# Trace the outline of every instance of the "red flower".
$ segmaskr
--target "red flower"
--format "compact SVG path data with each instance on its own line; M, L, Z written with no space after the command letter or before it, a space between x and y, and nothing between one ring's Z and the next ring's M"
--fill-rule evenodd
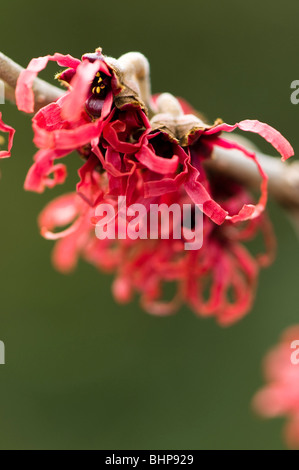
M99 147L104 148L111 147L116 151L128 154L134 152L142 146L143 140L150 127L147 117L138 104L138 100L130 90L131 96L126 96L126 85L121 82L122 78L120 73L107 63L100 49L93 53L83 55L82 62L70 56L64 56L60 54L33 59L25 70L20 75L16 90L16 100L19 109L28 112L33 112L34 100L32 88L33 82L39 71L46 67L49 60L57 61L59 65L69 67L65 71L57 75L58 80L67 85L68 90L61 98L40 110L33 118L34 142L40 150L35 157L35 162L29 172L25 184L25 189L41 192L47 187L52 187L56 184L63 183L66 176L66 168L61 164L55 165L55 160L63 157L76 150L87 159L93 155L97 155L105 170L111 168L111 162L106 162Z
M250 310L254 299L258 275L260 267L268 264L273 260L275 249L275 241L272 231L271 226L265 216L260 216L250 221L244 226L228 221L219 227L205 217L203 229L204 237L202 249L194 251L185 251L184 246L185 240L136 241L131 251L127 249L120 263L118 280L114 286L114 293L119 299L118 286L123 291L125 284L131 293L135 290L141 292L141 302L143 306L149 313L158 314L171 314L185 301L200 316L215 316L221 325L228 325L238 320ZM267 250L266 254L253 257L244 246L243 243L253 238L261 229L263 233ZM165 303L161 300L163 283L176 282L176 294L173 300ZM234 197L227 200L224 204L227 208L240 205L245 195L240 187ZM184 197L181 203L189 201ZM159 202L165 201L165 196Z
M118 250L122 250L121 245L116 249L114 240L98 240L95 236L94 225L91 224L91 219L94 214L94 209L75 193L69 193L55 199L47 205L40 215L38 221L42 235L47 239L56 241L52 257L54 266L60 271L66 273L72 271L76 266L79 257L82 257L93 264L96 264L106 271L117 268L121 262ZM113 204L112 199L109 203Z
M42 232L48 239L60 239L56 244L53 256L55 266L60 270L65 271L74 267L76 259L81 256L101 270L115 272L116 278L113 287L114 297L121 302L128 302L135 292L140 294L142 307L151 314L164 315L173 313L185 302L200 316L215 316L221 325L228 325L238 320L249 311L253 303L259 269L272 261L275 250L275 242L270 225L265 216L260 216L243 224L238 224L228 221L220 226L215 225L208 217L204 218L203 227L204 239L202 248L195 251L186 251L184 245L185 239L176 240L170 233L170 239L144 240L133 240L129 238L112 240L101 240L97 239L90 221L93 211L91 207L74 195L68 195L51 202L41 215L39 221ZM249 197L242 188L231 181L226 181L226 187L223 183L221 190L217 189L217 195L226 209L237 211L243 203ZM242 244L252 238L261 230L264 235L266 247L266 254L253 257ZM177 192L154 199L156 203L170 205L176 202L181 205L193 202L187 197ZM163 300L163 285L174 282L177 290L171 302ZM52 229L72 223L71 227L59 233L53 233ZM111 199L110 204L116 204Z
M234 223L229 220L220 226L209 223L209 227L202 249L194 253L189 268L185 292L186 298L196 312L204 316L215 316L221 325L226 326L238 320L250 311L254 300L258 277L260 268L269 265L274 259L276 244L272 228L265 213L244 223ZM230 191L234 188L233 193L222 199L222 204L225 209L235 212L239 211L244 201L250 199L249 195L240 187L231 181L226 181L227 187ZM259 232L263 233L266 253L253 257L243 243L254 238ZM226 182L222 181L222 192Z
M137 107L131 104L127 104L120 109L114 108L105 122L103 126L103 130L102 134L104 142L104 146L107 148L110 146L116 151L123 154L135 154L143 145L146 136L149 132L151 128L150 123L147 117L140 107Z
M101 116L105 117L111 110L113 94L118 94L122 87L118 82L112 68L108 66L99 48L95 53L86 54L82 56L82 61L74 58L69 55L64 55L57 53L52 56L50 55L31 60L27 68L20 75L16 89L16 96L18 108L24 112L31 113L34 111L34 95L32 89L33 83L38 73L44 69L49 61L54 61L63 67L68 67L68 69L55 77L70 89L63 111L64 118L70 121L75 121L79 119L84 106L91 115L97 117Z
M176 118L168 123L168 127L163 125L163 113L159 119L159 114L154 118L155 128L160 127L163 134L168 133L170 141L176 140L183 148L188 156L181 162L182 168L180 173L185 173L178 178L176 174L163 179L159 177L159 183L154 176L147 185L149 195L158 194L161 185L161 192L172 190L183 183L186 191L194 203L203 205L203 211L215 224L220 224L227 220L238 222L254 218L261 214L265 207L267 200L267 176L263 170L254 152L249 151L237 143L226 139L221 136L222 132L232 132L237 129L258 134L271 144L281 155L283 161L295 154L288 141L276 130L267 124L254 120L247 120L231 125L223 123L219 119L211 126L206 124L199 118L193 115L185 114L180 121ZM256 165L261 176L261 197L256 205L244 203L237 214L232 214L224 210L211 196L209 189L209 183L204 170L203 163L211 157L216 147L238 151L246 157L252 159ZM184 111L188 114L192 108L187 106L186 102L182 102Z
M34 142L39 149L25 182L25 188L38 192L64 182L67 173L64 165L57 161L76 150L85 161L79 170L79 181L76 188L78 197L68 195L50 203L40 217L41 230L45 237L58 240L54 252L54 263L63 272L74 267L77 257L81 256L99 268L113 270L116 276L113 289L115 297L121 301L128 301L135 291L140 294L142 306L153 314L171 314L183 303L187 303L199 315L216 317L219 323L228 324L238 319L250 310L254 297L259 269L273 256L268 254L254 258L242 244L262 230L267 248L272 254L275 243L267 217L264 213L267 200L267 177L254 153L223 137L222 133L238 129L259 134L279 152L284 160L293 155L293 149L280 133L266 124L251 120L244 120L232 126L218 121L208 126L186 102L181 99L181 110L177 107L177 114L157 113L149 120L147 113L152 111L145 108L138 93L132 89L132 77L126 77L117 67L116 63L104 57L101 50L82 56L82 61L58 54L33 60L19 78L16 94L18 107L27 112L33 112L33 94L31 88L37 73L44 68L50 59L67 68L56 77L67 87L66 93L55 102L41 109L33 118ZM97 240L92 223L97 223L96 206L108 201L115 206L117 196L126 196L128 204L142 203L148 211L151 204L169 203L201 205L204 215L203 229L204 239L203 248L188 253L184 248L185 239L131 240ZM249 158L254 162L261 176L261 195L257 204L253 203L251 195L240 185L231 180L210 173L206 165L217 148L236 150L241 158ZM163 284L175 281L176 292L171 302L162 301ZM71 226L58 234L53 229L72 222ZM160 102L157 96L153 99L154 112L159 110Z
M250 204L244 204L237 214L230 214L227 210L225 215L225 220L230 220L237 222L247 220L259 216L265 208L267 200L267 176L263 170L254 152L249 151L242 146L236 143L221 137L222 132L231 132L237 129L258 134L271 144L281 155L283 161L290 157L294 154L292 147L289 143L280 133L270 126L255 120L245 120L234 125L230 125L223 123L219 124L217 123L212 127L204 129L193 129L188 136L188 144L191 149L191 163L194 168L200 168L200 162L204 161L207 157L211 156L213 151L217 147L233 150L239 150L244 156L253 160L257 167L262 179L261 186L261 195L260 199L256 205ZM194 194L192 198L195 202L199 203L196 195L193 191L197 189L197 184L191 188L189 195ZM216 212L220 215L219 208Z
M299 448L299 363L292 361L292 354L298 358L298 354L293 346L298 350L299 340L299 327L295 326L290 328L283 334L280 342L267 356L264 363L264 369L265 377L268 383L254 398L254 407L262 416L269 417L286 416L288 420L285 430L285 437L289 446L293 448Z

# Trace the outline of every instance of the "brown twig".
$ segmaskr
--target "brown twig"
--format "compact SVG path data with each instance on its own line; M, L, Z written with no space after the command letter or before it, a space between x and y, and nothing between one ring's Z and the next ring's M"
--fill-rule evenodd
M299 162L295 161L283 162L278 158L273 157L256 152L257 157L263 169L268 176L268 183L269 193L280 203L291 210L296 208L299 209ZM217 147L213 151L212 159L206 162L206 166L212 171L224 174L233 178L252 188L259 188L261 179L255 163L251 160L245 157L235 150L228 150Z
M23 69L22 67L0 52L0 78L5 84L5 93L7 98L11 101L15 101L13 91L16 87L17 81L19 76ZM37 78L34 82L33 89L35 96L35 109L36 111L42 107L54 101L62 95L64 91L50 84L43 80Z

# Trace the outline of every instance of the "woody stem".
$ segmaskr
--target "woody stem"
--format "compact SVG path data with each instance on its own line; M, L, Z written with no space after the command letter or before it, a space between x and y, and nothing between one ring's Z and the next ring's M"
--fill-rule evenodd
M19 76L23 69L22 67L0 52L0 80L4 82L5 86L5 97L10 101L15 101L14 92L17 82ZM63 91L56 87L48 83L43 80L37 78L34 82L33 89L35 97L35 109L36 111L42 107L58 99L63 93Z
M299 209L299 161L283 163L279 158L272 157L256 151L256 155L263 169L268 177L268 185L269 193L280 203L287 208L291 209ZM213 150L212 159L206 161L205 166L214 172L220 173L233 178L238 181L252 188L259 188L261 180L258 170L253 160L248 159L243 156L236 150L228 150L217 147Z

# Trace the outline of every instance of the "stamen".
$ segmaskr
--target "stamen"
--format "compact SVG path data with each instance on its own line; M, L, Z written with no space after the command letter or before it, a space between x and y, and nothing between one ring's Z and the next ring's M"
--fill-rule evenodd
M103 89L104 90L106 87L105 83L104 85L104 80L100 72L97 72L95 76L95 78L92 84L96 86L92 86L92 93L96 95L100 95Z

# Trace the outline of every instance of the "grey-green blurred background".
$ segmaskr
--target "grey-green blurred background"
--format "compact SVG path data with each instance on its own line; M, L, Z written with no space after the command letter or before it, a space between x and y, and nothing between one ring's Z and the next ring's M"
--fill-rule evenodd
M282 329L299 321L299 297L298 280L299 244L283 211L272 202L270 210L279 241L278 256L275 265L262 273L254 309L243 321L228 329L219 328L214 321L197 318L186 308L170 318L154 318L143 312L136 301L124 308L115 304L110 293L111 277L98 274L94 268L81 262L73 275L65 276L55 272L50 263L51 244L40 237L36 223L38 213L48 201L61 192L61 188L38 195L23 192L23 182L34 152L30 118L18 113L11 104L1 105L5 121L16 127L17 131L12 159L1 161L0 202L0 338L6 345L6 365L0 367L0 449L284 449L281 437L283 420L263 421L253 415L249 406L252 396L262 384L261 361L267 350L277 341ZM9 0L1 3L0 50L25 66L31 58L58 51L78 56L99 46L103 47L105 53L116 57L127 51L136 50L143 52L151 62L153 92L166 91L183 96L211 119L221 117L230 124L245 118L256 118L276 126L299 151L299 107L290 104L290 83L299 77L298 49L299 45L299 0L204 1L200 0L104 1L71 1ZM64 190L73 188L77 162L69 157L70 177ZM51 80L57 68L52 64L42 77ZM270 147L259 140L262 149L271 153Z

